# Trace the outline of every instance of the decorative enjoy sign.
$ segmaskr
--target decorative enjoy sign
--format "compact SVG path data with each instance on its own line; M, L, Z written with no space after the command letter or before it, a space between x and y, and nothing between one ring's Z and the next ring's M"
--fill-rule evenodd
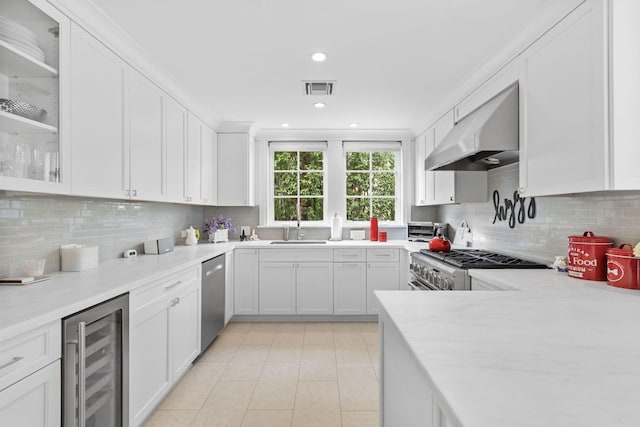
M495 212L494 218L491 224L495 224L498 221L503 221L508 220L508 224L511 229L515 228L516 221L521 224L524 223L527 217L531 219L535 218L536 214L536 209L535 198L530 198L528 207L525 207L526 198L520 196L518 191L514 191L512 200L505 198L503 207L501 204L500 195L497 189L493 191L493 201Z

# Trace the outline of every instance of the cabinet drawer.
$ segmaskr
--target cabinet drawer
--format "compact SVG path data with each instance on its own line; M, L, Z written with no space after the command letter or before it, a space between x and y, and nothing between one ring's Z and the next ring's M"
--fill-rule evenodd
M365 262L367 259L367 254L366 249L334 249L334 262Z
M372 249L367 249L367 262L399 262L399 249L376 248Z
M315 248L283 249L276 248L272 249L259 249L259 258L260 262L289 262L306 261L329 262L333 261L333 249Z
M162 279L154 281L135 290L130 293L130 303L131 311L138 311L143 309L169 293L183 287L191 282L200 280L200 267L192 267L190 268L168 276Z
M61 357L61 325L59 321L55 321L51 323L0 343L0 390L5 388L57 359Z

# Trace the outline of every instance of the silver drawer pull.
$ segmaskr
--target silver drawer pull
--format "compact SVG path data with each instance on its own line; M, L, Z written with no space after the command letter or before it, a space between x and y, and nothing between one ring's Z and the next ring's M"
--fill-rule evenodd
M381 254L378 253L374 254L374 256L381 257L389 257L393 255L391 254Z
M21 356L14 356L10 361L0 366L0 369L3 369L25 358Z
M177 281L177 282L171 285L165 286L165 288L163 289L167 290L171 289L181 284L183 282L181 281Z

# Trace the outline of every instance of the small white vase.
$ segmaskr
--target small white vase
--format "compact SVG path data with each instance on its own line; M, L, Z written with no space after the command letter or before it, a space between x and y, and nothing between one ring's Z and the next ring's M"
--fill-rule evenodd
M228 229L217 229L219 230L215 230L214 235L210 234L209 237L209 242L215 243L222 242L228 242Z

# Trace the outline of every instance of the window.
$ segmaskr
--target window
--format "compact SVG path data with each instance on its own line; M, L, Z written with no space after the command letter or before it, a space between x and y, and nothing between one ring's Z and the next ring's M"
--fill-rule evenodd
M325 168L324 151L325 145L308 144L270 143L272 155L272 181L273 221L297 221L299 207L301 221L323 221L325 217Z
M377 146L373 143L345 143L345 150L346 174L345 178L346 196L346 221L367 221L372 217L376 217L381 221L396 221L398 208L397 201L397 196L399 189L397 174L398 153L400 149L400 144L383 145Z

